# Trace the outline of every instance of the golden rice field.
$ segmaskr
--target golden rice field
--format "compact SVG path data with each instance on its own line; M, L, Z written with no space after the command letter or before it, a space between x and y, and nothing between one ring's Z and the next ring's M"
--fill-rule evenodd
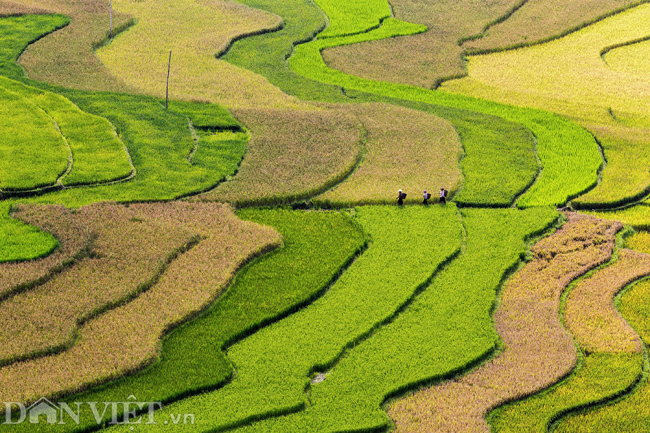
M116 11L138 20L138 25L131 28L108 45L97 50L97 56L113 75L119 77L125 84L138 92L161 97L165 97L165 83L170 50L172 54L170 94L171 99L207 101L233 107L256 107L289 108L301 106L299 101L283 93L261 76L214 58L226 50L234 38L279 28L282 23L281 17L270 14L235 3L217 0L141 1L115 0L112 5Z
M245 157L236 175L213 190L197 196L196 200L228 202L244 205L259 204L269 204L280 201L289 202L315 195L338 183L354 169L361 157L366 133L360 121L345 109L331 109L298 111L276 110L236 110L236 115L245 124L250 125L251 140Z
M330 190L315 198L314 202L343 207L361 204L384 204L392 202L397 195L396 185L408 194L405 203L421 203L423 199L423 191L428 190L432 195L431 204L437 200L439 188L444 187L452 194L456 192L461 182L462 175L458 163L463 153L459 137L452 125L444 120L423 112L384 104L376 105L360 105L351 109L366 130L364 153L360 166L351 176Z
M638 0L575 0L571 1L555 0L528 0L522 2L520 7L508 19L490 26L484 37L467 41L461 45L470 51L486 51L505 48L520 45L526 45L561 36L571 31L582 27L603 17L639 3Z
M648 347L650 330L650 0L0 0L0 225L0 432L148 432L319 433L384 431L470 433L474 432L650 432ZM75 405L126 401L115 412L69 423L29 417L30 405L42 397ZM445 206L437 198L441 186L450 192ZM421 203L424 189L433 195L428 206ZM141 397L154 405L127 406ZM397 204L398 188L409 195ZM169 64L169 108L165 103ZM159 423L144 422L155 413ZM114 33L109 35L109 6Z
M577 360L574 343L570 333L562 326L558 313L561 295L571 281L608 260L614 251L615 235L622 225L577 215L569 215L567 223L553 235L542 240L533 247L533 260L512 276L503 289L499 307L494 317L497 330L503 340L504 350L493 359L466 375L414 393L390 404L388 412L399 432L489 432L490 428L484 418L489 410L499 405L546 388L571 371Z
M278 246L282 239L274 229L239 220L228 205L201 203L192 204L179 202L168 204L141 204L125 207L112 204L102 204L81 209L79 219L83 221L102 220L105 225L124 225L134 220L137 225L158 224L167 231L176 226L202 238L198 244L178 254L165 268L148 289L131 301L90 319L84 320L78 330L75 344L68 350L50 356L38 357L0 369L0 399L4 401L34 401L44 395L50 396L77 391L133 371L154 360L160 348L160 339L170 329L202 311L224 290L238 268L253 257ZM136 270L117 265L117 271L123 273L122 278L133 279ZM91 290L79 280L76 290ZM163 233L159 231L151 236L162 242ZM162 253L168 250L163 242L158 245ZM114 251L130 259L128 251ZM97 296L101 288L97 287L91 295ZM107 234L101 233L99 241Z

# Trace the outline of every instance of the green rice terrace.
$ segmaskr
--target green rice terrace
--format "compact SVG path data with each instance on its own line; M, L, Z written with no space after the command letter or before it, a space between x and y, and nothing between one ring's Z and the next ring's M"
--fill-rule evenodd
M0 0L0 433L164 432L327 433L650 432L650 0Z

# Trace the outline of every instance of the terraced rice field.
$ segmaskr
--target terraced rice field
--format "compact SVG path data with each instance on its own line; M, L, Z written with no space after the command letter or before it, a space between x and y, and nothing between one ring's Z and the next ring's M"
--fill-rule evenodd
M647 359L650 258L650 170L648 166L648 3L631 0L559 2L555 0L438 1L376 0L112 0L0 0L0 423L1 432L181 431L290 432L526 432L647 431L648 364ZM446 204L437 199L440 186L450 191ZM433 195L428 205L421 203L424 189ZM409 195L398 205L397 189Z
M546 108L576 119L596 136L602 144L607 162L601 182L596 189L575 201L581 208L613 207L638 199L646 194L649 186L646 154L634 151L647 144L647 69L619 67L611 67L607 60L611 50L614 59L621 56L625 49L615 48L648 37L647 31L641 23L646 21L649 9L646 3L609 17L568 36L540 45L482 56L470 57L468 64L469 77L443 84L445 90L478 96L513 104Z

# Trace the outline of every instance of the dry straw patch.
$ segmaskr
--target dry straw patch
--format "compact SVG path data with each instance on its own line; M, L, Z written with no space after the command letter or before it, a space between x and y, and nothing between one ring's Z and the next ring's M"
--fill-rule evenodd
M267 110L236 110L235 115L243 123L249 126L252 136L247 152L236 176L209 192L198 196L197 200L230 202L242 205L255 204L285 203L312 196L341 181L355 166L361 155L364 130L357 119L342 109L310 111Z
M420 391L389 406L389 414L395 422L398 432L490 432L484 416L492 408L506 401L522 397L549 386L571 370L577 359L573 339L560 322L558 314L561 294L572 280L609 259L615 246L615 234L622 227L620 223L611 222L569 213L567 223L553 235L537 243L533 248L534 259L512 277L505 286L495 320L496 328L504 342L505 350L500 356L460 379L451 381Z
M42 395L53 395L75 391L131 372L154 360L159 351L161 337L172 327L186 320L208 306L225 288L238 268L253 256L280 245L280 235L271 228L239 220L229 206L209 203L132 204L128 209L114 205L103 205L101 211L107 216L117 212L123 217L141 219L143 224L148 223L171 227L179 227L201 236L202 240L198 245L177 257L169 266L156 285L132 301L87 322L80 330L77 344L67 351L56 355L15 364L0 370L0 398L11 399L6 401L33 401Z
M429 28L425 33L327 49L323 53L324 61L332 68L369 79L407 84L428 88L432 86L441 78L463 74L465 70L461 56L463 49L457 43L459 39L480 33L485 25L501 16L518 1L512 0L497 0L488 2L481 0L448 0L425 2L410 0L395 0L390 2L396 18L409 22L425 25Z
M85 223L96 238L90 257L83 259L40 286L12 297L0 304L0 337L4 343L0 347L0 360L4 363L61 349L73 342L75 331L81 323L99 312L135 295L145 288L162 270L175 251L183 248L194 240L195 234L183 228L131 219L127 208L107 205L93 205L78 210L75 215L76 220Z
M591 277L580 282L570 293L567 299L564 315L567 328L574 336L584 350L591 352L641 352L642 344L638 335L623 318L614 306L613 300L617 293L630 283L645 276L650 275L650 256L630 250L621 250L617 262L597 272Z
M46 257L26 262L8 263L0 263L0 297L6 296L11 292L29 288L37 282L48 279L55 271L60 270L73 263L76 257L83 256L90 247L90 233L85 226L75 219L67 209L61 206L16 205L12 216L27 224L38 227L43 231L51 233L59 242L59 247L51 254Z
M318 197L315 201L341 206L360 204L383 204L394 202L398 187L409 193L406 202L421 202L424 188L432 193L432 202L436 200L438 188L443 186L453 194L457 190L462 176L458 162L462 154L462 146L458 135L452 125L440 118L423 112L386 104L357 105L350 108L364 126L367 132L364 158L359 168L340 185Z
M225 51L234 38L279 28L283 22L280 17L233 2L217 0L113 0L114 10L134 17L138 23L128 31L118 37L109 45L99 49L96 54L113 75L120 77L127 85L139 92L164 98L169 51L172 51L170 98L184 100L200 99L229 106L294 107L302 104L296 99L285 94L263 77L215 58Z
M523 44L528 44L560 35L583 26L587 23L598 19L622 8L637 4L639 0L574 0L570 1L562 0L528 0L506 20L492 26L483 38L464 42L463 47L472 50L489 50Z

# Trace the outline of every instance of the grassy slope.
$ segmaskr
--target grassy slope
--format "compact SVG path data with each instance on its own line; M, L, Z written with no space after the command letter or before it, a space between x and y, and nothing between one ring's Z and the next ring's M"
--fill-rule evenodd
M355 346L326 375L323 382L311 385L309 396L310 404L304 412L257 423L236 431L249 432L298 432L373 431L388 428L391 423L380 405L390 396L398 395L415 386L452 375L484 357L494 349L497 337L494 331L490 313L502 278L507 271L515 265L526 250L526 238L548 227L558 216L553 209L541 208L527 211L507 210L462 210L463 220L467 230L467 243L465 252L438 275L429 287L391 322L374 333L372 337Z
M268 0L244 0L245 4L283 16L284 28L276 32L256 36L237 41L222 58L238 66L247 68L263 75L286 92L304 99L334 102L359 102L384 101L432 113L450 121L458 131L466 154L461 162L464 178L461 193L455 199L461 203L506 206L511 204L515 197L530 184L538 171L534 153L534 139L530 131L518 124L506 121L501 118L451 107L444 107L384 96L362 94L346 86L344 94L341 87L306 78L290 69L284 59L292 54L294 44L308 39L326 25L325 17L315 4L306 0L295 0L280 2ZM494 175L501 170L499 177Z
M44 256L52 252L58 246L58 242L50 233L45 233L39 229L20 222L9 217L10 204L0 203L0 263L14 261L25 260L29 260Z
M300 409L305 405L304 389L312 372L327 368L347 348L352 346L398 310L422 287L441 264L457 253L460 246L461 229L454 205L443 207L365 207L356 209L357 219L372 237L372 244L325 294L307 307L281 321L263 329L229 349L228 356L236 368L236 375L230 384L218 391L197 396L163 408L159 415L165 417L172 413L192 411L197 414L193 431L211 429L220 426L244 424L248 419ZM149 430L152 426L140 425L138 429ZM169 426L173 432L183 426Z
M648 36L648 32L641 23L646 22L650 13L650 5L645 4L606 19L560 39L540 45L494 54L470 57L468 67L470 78L445 83L444 89L513 104L545 108L576 119L598 137L603 145L608 164L603 173L603 180L597 188L575 201L580 208L601 207L612 207L634 200L648 191L650 180L647 168L648 156L636 152L637 144L647 145L648 119L646 105L649 81L647 74L631 69L610 68L600 53L610 47ZM583 79L587 72L589 79Z
M140 373L72 397L66 401L117 401L134 394L149 401L170 401L189 394L224 385L232 373L232 367L222 350L228 345L281 316L288 314L320 294L341 269L362 247L366 239L360 227L348 217L340 214L307 212L294 212L287 210L261 210L247 209L236 212L240 218L273 227L283 234L284 247L256 260L239 272L234 282L217 303L198 319L178 329L163 340L161 360ZM95 425L91 414L86 412L82 414L83 426ZM61 431L72 431L76 426L56 426ZM44 426L42 431L52 431L53 426Z
M372 81L351 76L328 68L323 61L320 52L324 48L421 32L423 27L388 19L380 29L352 37L322 39L298 46L294 55L290 60L290 65L293 69L310 78L366 92L416 101L455 107L497 116L524 125L536 135L538 152L544 168L536 183L518 200L518 206L525 207L549 204L563 204L570 198L581 193L595 185L597 178L597 172L602 163L597 145L589 133L575 124L545 111L520 108L439 92L434 92L410 86Z

